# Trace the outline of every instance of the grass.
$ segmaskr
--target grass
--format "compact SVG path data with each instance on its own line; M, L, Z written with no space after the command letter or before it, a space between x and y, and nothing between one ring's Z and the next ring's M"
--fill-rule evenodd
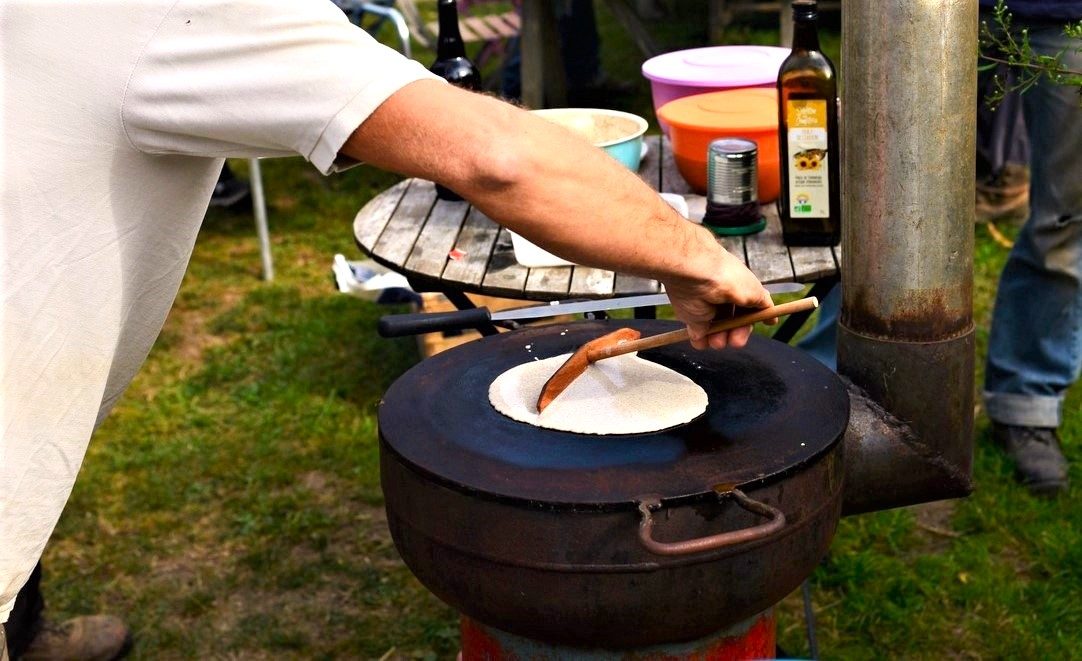
M172 314L144 369L94 439L67 509L46 552L45 591L53 618L98 611L122 614L136 632L135 658L350 658L451 659L457 648L456 616L421 587L398 560L386 530L378 481L375 408L386 386L419 358L411 341L382 341L372 329L384 308L333 293L327 269L334 252L356 255L349 222L363 203L396 179L365 166L325 179L297 159L264 161L277 271L275 284L260 282L258 251L249 215L209 214ZM989 443L986 419L978 424L975 495L947 505L883 512L843 520L830 555L812 578L821 650L826 658L1070 658L1082 645L1082 498L1077 490L1056 501L1033 500L1012 481L1010 464ZM979 352L984 353L995 281L1006 253L977 227L976 312ZM606 68L616 77L637 80L638 56L602 10ZM1076 484L1082 479L1082 392L1076 386L1069 399L1063 432ZM667 46L701 43L705 33L690 2L680 6L674 20L656 27ZM793 654L807 654L798 599L791 596L780 605L779 642ZM618 105L652 118L644 86ZM744 29L731 40L766 41L773 34L768 25Z

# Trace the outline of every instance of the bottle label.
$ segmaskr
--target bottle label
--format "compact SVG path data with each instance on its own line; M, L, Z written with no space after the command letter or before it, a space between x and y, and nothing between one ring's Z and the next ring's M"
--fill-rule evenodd
M786 107L788 130L787 138L789 209L790 216L794 218L829 218L830 212L829 178L827 163L828 154L827 101L820 99L808 100L789 100Z

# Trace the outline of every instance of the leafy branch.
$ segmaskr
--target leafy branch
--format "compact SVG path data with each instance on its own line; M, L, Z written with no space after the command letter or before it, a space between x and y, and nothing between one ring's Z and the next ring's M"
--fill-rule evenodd
M1028 28L1014 29L1011 14L1007 9L1005 0L997 0L993 13L993 26L982 20L979 38L981 63L977 68L982 71L995 69L1005 65L1017 75L1007 78L998 73L994 77L992 90L985 102L991 107L997 107L1007 94L1015 92L1024 93L1044 79L1056 84L1078 87L1082 104L1082 72L1069 69L1062 63L1062 57L1067 51L1082 52L1082 20L1064 26L1064 35L1079 42L1077 47L1061 50L1054 55L1046 55L1035 52L1030 42Z

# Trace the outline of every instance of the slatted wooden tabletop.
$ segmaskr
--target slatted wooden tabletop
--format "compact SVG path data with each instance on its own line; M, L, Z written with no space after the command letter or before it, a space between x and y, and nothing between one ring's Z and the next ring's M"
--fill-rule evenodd
M379 262L407 276L416 289L436 291L454 290L530 300L555 300L567 298L601 298L659 292L659 282L583 266L527 269L515 260L510 234L468 203L437 200L433 183L410 178L377 195L359 211L354 222L354 236L361 249ZM719 239L732 253L741 258L764 283L785 282L813 282L838 275L839 248L787 247L782 243L781 226L773 203L762 207L768 226L763 232L746 237L727 237ZM688 196L693 216L702 217L706 199L696 196L677 170L668 143L652 135L646 139L650 149L640 168L640 176L657 190Z

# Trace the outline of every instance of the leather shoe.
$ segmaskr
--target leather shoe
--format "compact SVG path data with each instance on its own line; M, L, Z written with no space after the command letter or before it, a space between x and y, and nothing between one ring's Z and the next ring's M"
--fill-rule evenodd
M46 620L20 659L24 661L112 661L123 657L130 650L131 644L130 632L124 622L117 617L105 615L93 615L74 618L58 624Z
M993 440L1007 451L1015 462L1016 471L1019 481L1035 495L1052 496L1066 490L1068 486L1068 463L1063 453L1056 430L1053 428L1014 426L993 423Z

